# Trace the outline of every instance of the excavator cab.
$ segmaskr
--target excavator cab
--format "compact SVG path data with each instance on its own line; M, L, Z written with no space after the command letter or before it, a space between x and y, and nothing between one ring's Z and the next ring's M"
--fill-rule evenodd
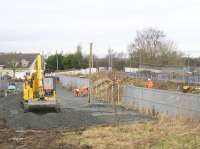
M44 92L45 98L55 98L56 94L56 79L52 77L45 77L43 81L44 87Z

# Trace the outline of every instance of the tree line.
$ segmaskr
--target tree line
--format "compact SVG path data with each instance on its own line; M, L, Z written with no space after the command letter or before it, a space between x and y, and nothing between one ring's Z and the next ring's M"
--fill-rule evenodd
M184 53L180 52L177 48L174 42L168 39L166 35L163 31L151 28L148 28L137 32L135 39L128 45L127 51L120 52L116 52L110 48L107 54L104 58L100 58L94 54L94 67L111 67L114 69L121 70L125 67L138 67L146 65L151 66L158 66L162 67L169 66L200 66L200 58L190 58L184 55ZM88 56L83 56L81 51L82 47L78 44L76 53L70 54L57 54L49 56L46 62L48 67L46 68L56 70L57 68L57 60L58 62L58 69L73 69L88 68Z
M81 49L82 49L80 45L78 45L77 48L76 52L74 53L67 54L57 53L53 55L50 55L46 60L46 69L52 71L56 70L73 69L87 68L88 66L88 56L83 55Z

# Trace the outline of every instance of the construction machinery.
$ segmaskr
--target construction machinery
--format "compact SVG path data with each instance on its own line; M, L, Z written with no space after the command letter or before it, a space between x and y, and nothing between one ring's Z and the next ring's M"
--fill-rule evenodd
M54 109L58 111L60 110L58 102L56 98L56 80L55 78L50 76L46 77L44 73L44 63L41 55L37 55L36 59L35 59L33 72L29 73L26 74L23 84L23 102L24 111L26 112L30 110L34 110L37 109L41 110L46 109Z
M184 85L181 87L181 91L184 93L187 93L200 94L200 89L199 85L196 85L192 84L194 85L190 84L191 85L186 84L188 85Z

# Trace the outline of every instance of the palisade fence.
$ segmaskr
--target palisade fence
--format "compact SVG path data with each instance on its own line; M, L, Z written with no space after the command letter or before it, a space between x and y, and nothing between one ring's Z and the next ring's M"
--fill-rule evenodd
M144 88L127 85L123 87L122 92L122 96L121 105L128 108L135 107L143 109L152 109L156 111L154 112L164 113L170 116L181 116L187 118L200 119L200 95L184 93L173 91L162 90L154 89L150 89ZM85 79L74 77L59 76L61 84L62 83L65 87L65 85L69 85L72 83L76 83L77 87L78 86L88 85L89 82L88 79Z
M151 80L166 81L170 81L180 83L188 83L193 84L191 83L200 84L200 75L192 75L188 76L187 74L183 75L175 75L172 73L136 73L130 72L132 73L126 73L129 77L137 79L142 79L147 80L149 78L153 79Z

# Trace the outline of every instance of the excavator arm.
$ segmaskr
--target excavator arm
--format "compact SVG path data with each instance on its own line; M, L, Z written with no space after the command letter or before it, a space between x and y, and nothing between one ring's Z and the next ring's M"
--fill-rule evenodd
M59 107L56 99L56 88L55 86L56 82L54 81L55 79L51 77L45 77L44 73L43 64L42 58L41 55L37 55L37 56L34 63L34 68L33 73L30 74L30 73L25 76L25 79L23 83L23 100L24 110L25 108L27 112L27 109L37 109L55 108L57 109Z

